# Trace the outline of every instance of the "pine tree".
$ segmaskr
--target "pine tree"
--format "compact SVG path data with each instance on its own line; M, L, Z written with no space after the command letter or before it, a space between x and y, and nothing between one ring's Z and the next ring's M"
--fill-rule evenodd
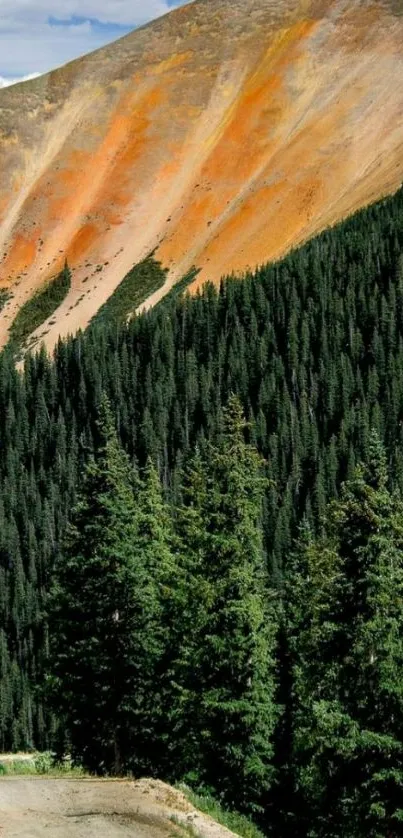
M144 596L150 600L149 621L147 633L148 674L147 689L142 698L144 732L141 753L134 752L130 764L131 770L158 776L176 776L173 755L175 751L175 742L173 732L177 715L177 691L172 683L178 640L180 636L182 621L181 577L179 562L173 551L174 536L171 511L164 497L161 481L153 463L149 458L143 473L136 500L136 530L131 547L136 564L142 567L146 580L144 584Z
M204 460L205 480L197 467L200 478L195 508L188 512L188 535L193 533L195 548L191 565L191 584L196 598L203 591L201 606L195 605L197 616L190 641L188 691L190 710L188 717L193 719L189 733L195 745L193 780L216 790L227 804L245 811L259 811L273 779L273 734L278 714L275 702L276 677L275 672L276 620L268 589L261 524L262 502L265 484L262 474L262 461L254 449L245 442L245 422L239 401L233 396L224 414L223 430L219 444L208 448Z
M199 715L196 706L202 688L196 662L200 644L205 635L214 598L214 590L210 579L205 574L206 557L208 553L208 539L206 509L208 494L206 462L198 445L194 454L178 476L180 487L178 505L176 509L175 528L176 550L181 577L181 612L178 622L179 631L177 652L174 665L174 682L177 687L176 712L173 727L174 740L177 744L175 759L179 778L199 779L198 768L200 761Z
M146 711L152 686L153 661L156 654L154 629L158 610L154 587L150 583L149 570L135 546L138 533L132 471L128 460L118 443L108 403L104 398L99 426L100 446L86 468L82 493L73 515L66 546L55 567L53 588L49 604L49 620L52 632L49 668L51 693L55 709L62 715L69 749L74 760L99 773L110 772L119 774L136 760L140 763L144 755L147 725Z
M385 454L377 436L372 433L366 465L358 467L353 479L345 486L340 499L328 509L322 539L316 540L309 536L301 540L295 566L290 576L290 625L293 629L295 690L296 700L294 759L297 766L297 782L305 801L307 820L315 824L309 835L342 835L348 838L401 834L403 775L403 688L401 678L403 657L403 502L389 491Z

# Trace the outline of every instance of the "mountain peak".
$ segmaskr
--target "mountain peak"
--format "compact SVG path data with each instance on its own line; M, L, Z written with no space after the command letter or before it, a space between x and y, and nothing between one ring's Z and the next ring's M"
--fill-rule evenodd
M72 288L47 328L47 343L86 325L134 264L157 247L158 257L169 270L167 287L195 264L201 268L198 283L272 259L361 206L395 190L403 179L403 21L399 2L326 0L270 2L263 0L196 0L102 49L31 82L0 90L0 284L14 293L0 326L0 343L6 342L8 326L20 306L68 261L73 273Z

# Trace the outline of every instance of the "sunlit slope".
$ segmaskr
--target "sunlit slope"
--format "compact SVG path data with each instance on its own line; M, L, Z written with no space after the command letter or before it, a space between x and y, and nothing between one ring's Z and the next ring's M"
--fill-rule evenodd
M73 271L72 288L62 306L38 334L46 333L47 344L87 323L133 265L157 246L160 261L171 269L167 285L195 264L201 267L198 283L266 261L364 204L394 190L403 180L403 21L398 2L297 2L290 0L197 0L114 44L35 81L0 91L0 286L11 287L14 297L0 316L0 342L7 340L7 329L19 306L68 259Z

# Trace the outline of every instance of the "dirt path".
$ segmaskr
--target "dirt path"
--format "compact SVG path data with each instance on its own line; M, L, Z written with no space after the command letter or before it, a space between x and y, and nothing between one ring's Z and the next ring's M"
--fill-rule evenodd
M74 780L13 777L5 777L0 780L0 838L172 838L190 833L185 828L191 826L195 836L202 838L234 838L233 834L207 816L196 811L180 792L161 782L148 780L129 781Z

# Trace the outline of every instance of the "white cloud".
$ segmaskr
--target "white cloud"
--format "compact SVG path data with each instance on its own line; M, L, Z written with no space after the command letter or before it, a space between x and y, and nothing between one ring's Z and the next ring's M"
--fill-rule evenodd
M55 0L23 0L0 0L0 77L4 80L10 77L15 79L35 73L40 74L107 43L117 35L116 28L109 33L107 28L93 27L90 21L95 20L105 25L115 25L133 28L170 11L168 0ZM49 23L51 18L64 21L72 21L68 26L56 26ZM175 0L174 6L182 5L189 0ZM75 24L73 18L79 18L80 22Z
M21 77L15 78L7 78L0 76L0 89L3 88L14 85L14 84L24 82L36 78L41 74L38 73L31 73Z
M20 20L26 22L45 22L50 17L66 20L74 16L82 18L95 19L105 23L112 23L131 26L138 25L166 13L174 6L182 5L190 0L176 0L171 4L166 0L57 0L56 5L54 0L0 0L0 20Z

